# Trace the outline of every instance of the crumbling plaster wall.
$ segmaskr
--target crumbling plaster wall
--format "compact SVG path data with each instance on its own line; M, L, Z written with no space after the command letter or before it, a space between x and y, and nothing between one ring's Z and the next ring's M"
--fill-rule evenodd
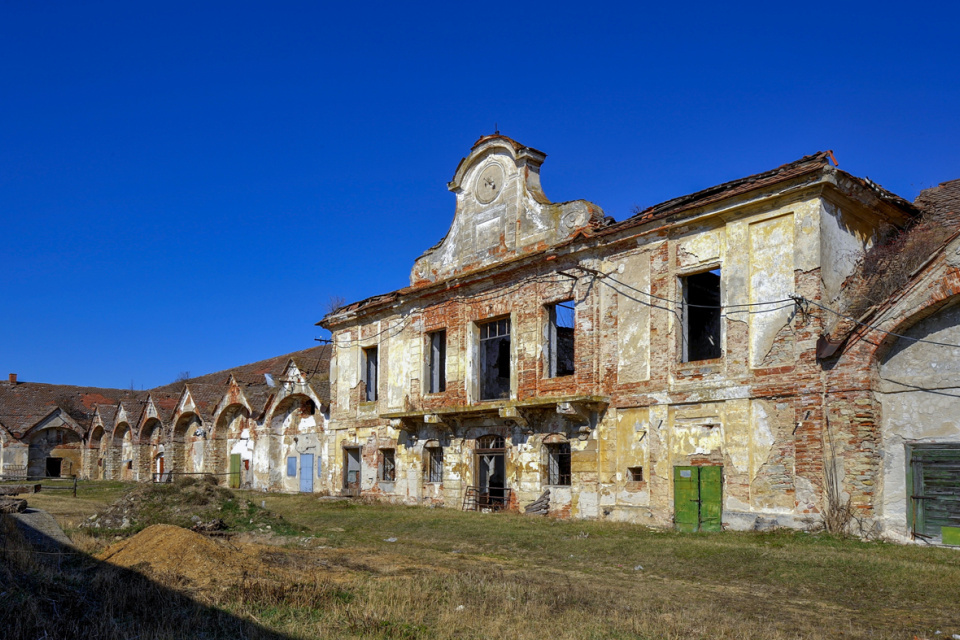
M851 271L849 252L860 255L873 231L811 189L776 199L742 203L638 236L635 242L611 242L549 264L515 269L425 300L408 299L370 319L355 320L335 330L333 431L350 430L332 452L331 487L336 492L342 482L342 441L364 446L364 492L406 501L461 506L463 488L472 481L475 437L503 428L510 444L509 478L520 506L535 499L545 486L542 439L549 431L545 425L514 433L496 416L480 427L458 425L444 446L445 479L441 490L423 483L423 447L430 424L412 429L419 439L409 440L406 432L387 433L379 413L438 410L477 403L477 322L504 315L511 319L511 400L517 401L570 394L602 394L612 400L584 440L571 433L572 487L555 491L555 514L577 518L601 517L669 526L673 517L673 468L678 465L713 464L724 466L724 522L727 527L811 526L822 508L824 387L815 349L823 317L798 308L791 295L822 301L825 287L839 284ZM715 360L681 363L679 301L683 276L719 268L721 276L723 356ZM544 377L545 304L573 297L577 302L576 375L561 378ZM844 407L826 408L844 422L837 439L845 439L845 488L864 505L872 500L866 472L871 425L862 408L847 410L861 399L843 396ZM442 394L424 394L426 333L441 328L447 331L447 391ZM375 403L361 402L361 346L378 344L386 397ZM388 487L377 486L375 448L386 442L397 448L398 479ZM627 467L643 467L643 481L628 478ZM500 259L492 254L482 258L488 266Z
M908 501L906 443L923 443L960 442L960 349L900 339L878 365L879 382L878 393L883 415L882 464L883 499L879 510L884 532L890 537L907 539L909 532L907 517ZM905 334L909 337L950 344L960 344L960 303L952 305L913 325Z

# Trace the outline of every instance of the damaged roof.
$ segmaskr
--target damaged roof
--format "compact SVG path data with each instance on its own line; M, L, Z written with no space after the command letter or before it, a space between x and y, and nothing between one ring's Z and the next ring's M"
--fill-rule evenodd
M89 428L98 405L116 405L120 399L134 401L141 396L145 397L147 393L124 390L28 382L0 383L0 422L16 437L20 437L33 426L48 416L58 408L85 429Z
M913 203L925 213L940 221L947 222L960 218L960 179L955 179L921 191Z
M812 179L826 170L835 171L874 193L880 199L902 209L909 214L917 214L918 207L866 178L860 178L830 166L837 163L832 151L827 150L808 155L770 170L730 181L660 203L637 212L632 216L619 222L607 217L602 223L583 230L572 239L574 243L590 237L610 235L627 229L687 212L756 190L807 176ZM331 312L317 324L323 326L328 319L341 313L376 307L392 303L419 287L403 287L393 292L377 295L345 305ZM519 143L503 136L484 136L475 143L475 147L490 138L503 138L518 147ZM954 181L949 192L954 193L953 189L960 189L960 181ZM570 244L570 239L561 244Z
M115 425L120 405L127 412L127 420L132 427L139 423L147 404L148 398L152 399L163 423L169 423L185 384L190 386L191 394L203 419L209 419L217 404L227 391L230 375L234 375L255 412L261 411L276 388L269 385L264 373L276 380L282 375L291 359L295 362L322 403L329 403L329 368L331 349L329 345L323 345L212 373L144 391L139 391L28 382L0 383L0 423L17 439L57 409L61 409L87 431L98 408L105 427L109 430Z

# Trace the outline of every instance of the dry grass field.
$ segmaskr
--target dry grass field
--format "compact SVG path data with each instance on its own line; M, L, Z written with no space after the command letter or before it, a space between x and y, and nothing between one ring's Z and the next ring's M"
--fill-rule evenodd
M149 519L125 531L77 529L78 525L131 487L105 483L84 486L77 499L62 495L37 495L29 502L56 515L84 554L54 563L22 553L12 533L4 539L5 581L14 585L0 593L0 625L10 638L67 637L166 638L515 638L947 638L960 631L960 553L953 549L910 547L792 532L684 534L605 522L566 522L534 517L321 500L311 496L232 492L205 506L225 514L235 535L227 541L212 541L183 530L154 527L125 542L135 530L187 515L199 500L167 489L167 511L149 510Z

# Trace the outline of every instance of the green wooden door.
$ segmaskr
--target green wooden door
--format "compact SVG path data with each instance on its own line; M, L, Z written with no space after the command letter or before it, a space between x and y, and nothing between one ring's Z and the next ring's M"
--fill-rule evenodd
M694 532L699 530L699 467L675 467L674 492L675 524L679 531Z
M229 488L240 488L241 472L241 454L231 454L229 460Z
M930 537L935 537L941 535L941 527L960 527L960 448L956 445L932 444L930 445L908 445L908 486L911 490L908 502L911 529L916 533Z
M675 467L674 492L675 523L678 530L687 532L706 531L722 531L722 466L679 466Z
M700 496L700 531L722 531L722 466L705 466L700 468L699 480Z

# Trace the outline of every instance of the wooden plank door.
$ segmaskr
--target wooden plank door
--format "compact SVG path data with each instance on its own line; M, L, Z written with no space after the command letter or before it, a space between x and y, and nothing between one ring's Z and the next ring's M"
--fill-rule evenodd
M241 483L241 454L231 454L229 458L229 488L239 488Z

